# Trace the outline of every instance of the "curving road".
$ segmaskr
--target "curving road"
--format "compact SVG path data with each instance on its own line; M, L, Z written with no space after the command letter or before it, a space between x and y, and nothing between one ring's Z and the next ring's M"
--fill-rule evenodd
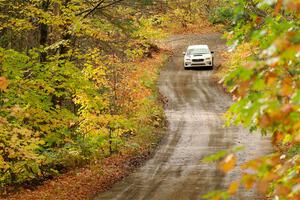
M234 171L225 176L219 172L214 165L203 164L198 161L203 157L219 150L225 149L232 146L241 145L246 146L247 153L244 152L239 155L241 162L265 153L270 150L268 139L261 138L259 134L250 134L245 129L238 127L229 127L224 128L221 116L232 103L231 98L222 91L211 79L212 71L206 70L183 70L182 53L189 44L208 44L215 53L216 57L215 61L217 66L222 61L220 53L226 50L225 41L222 40L220 34L207 34L203 35L173 36L168 41L175 53L161 74L159 83L160 91L170 100L165 110L169 125L167 135L162 144L153 157L142 167L128 177L113 186L110 190L95 197L95 200L190 200L201 199L201 196L209 191L223 188L227 185L239 175L239 171ZM248 192L241 190L235 199L248 200L261 199L253 192Z

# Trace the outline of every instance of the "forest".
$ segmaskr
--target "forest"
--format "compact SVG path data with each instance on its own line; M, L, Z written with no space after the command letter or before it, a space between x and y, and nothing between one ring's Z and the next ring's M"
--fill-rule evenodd
M225 190L212 191L203 197L207 199L230 199L242 186L247 189L257 187L262 194L270 199L300 199L300 25L300 0L126 0L0 0L0 193L5 195L24 185L30 185L51 179L71 170L82 167L117 154L122 155L130 153L135 155L158 144L163 135L159 133L167 124L164 113L164 98L156 87L161 69L172 53L162 47L160 42L171 35L205 27L218 27L228 42L229 50L224 55L226 62L216 70L216 76L231 95L235 102L224 115L226 125L242 125L252 132L269 136L274 149L273 153L247 162L238 166L235 154L242 148L233 148L219 152L204 159L207 163L217 161L221 171L228 173L236 166L242 168L243 174Z

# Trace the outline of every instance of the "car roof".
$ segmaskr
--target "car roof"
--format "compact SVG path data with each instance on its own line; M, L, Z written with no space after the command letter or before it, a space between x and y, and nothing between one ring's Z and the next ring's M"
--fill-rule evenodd
M209 49L208 45L191 45L187 47L189 48L187 49Z

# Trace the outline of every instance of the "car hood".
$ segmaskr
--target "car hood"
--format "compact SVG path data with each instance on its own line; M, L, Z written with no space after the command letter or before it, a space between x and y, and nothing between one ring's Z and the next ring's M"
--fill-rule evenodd
M186 59L201 59L212 58L212 55L210 54L204 54L202 55L195 55L197 56L193 55L189 56L185 56Z

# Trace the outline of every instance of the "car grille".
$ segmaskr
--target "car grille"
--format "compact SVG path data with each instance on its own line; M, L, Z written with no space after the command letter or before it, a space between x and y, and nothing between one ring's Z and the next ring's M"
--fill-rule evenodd
M205 60L203 59L194 59L191 61L196 62L203 62Z

